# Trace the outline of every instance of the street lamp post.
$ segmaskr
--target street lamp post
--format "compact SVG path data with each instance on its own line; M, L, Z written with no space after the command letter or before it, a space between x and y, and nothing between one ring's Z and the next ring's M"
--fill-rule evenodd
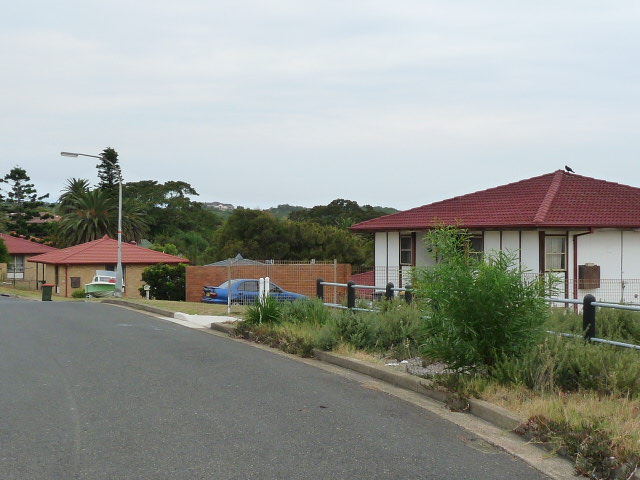
M118 211L117 252L116 281L114 295L116 297L123 297L123 280L122 257L122 179L121 170L119 166L101 156L90 155L86 154L69 152L61 152L61 156L78 158L77 157L81 156L95 158L102 160L110 164L118 172L119 190Z

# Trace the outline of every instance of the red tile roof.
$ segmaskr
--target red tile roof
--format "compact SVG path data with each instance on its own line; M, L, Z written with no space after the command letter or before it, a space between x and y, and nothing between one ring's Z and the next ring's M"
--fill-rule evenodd
M117 240L111 239L105 235L103 238L30 258L27 261L48 264L62 264L67 265L90 264L115 264L117 260ZM155 251L132 244L122 242L122 263L125 264L188 263L188 259Z
M0 237L5 243L9 254L15 255L36 254L40 254L57 250L56 248L21 238L1 233L0 232Z
M580 228L640 228L640 188L633 187L574 174L560 170L551 173L509 184L449 199L359 223L352 226L351 231L423 230L440 224L455 225L470 229L499 228L541 228L545 227Z

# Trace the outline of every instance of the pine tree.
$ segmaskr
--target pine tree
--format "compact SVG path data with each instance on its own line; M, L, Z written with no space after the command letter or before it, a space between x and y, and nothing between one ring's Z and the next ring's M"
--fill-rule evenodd
M120 167L118 163L118 153L113 148L109 147L104 149L100 156L104 159L97 166L99 172L98 176L100 180L97 187L105 191L112 193L117 192L120 174Z
M48 197L49 194L38 196L34 184L28 183L30 179L25 170L16 165L10 172L0 179L0 183L8 185L3 188L5 195L0 192L0 201L8 215L7 229L21 235L31 236L37 230L37 226L27 223L34 218L41 218L39 210L44 204L43 199Z

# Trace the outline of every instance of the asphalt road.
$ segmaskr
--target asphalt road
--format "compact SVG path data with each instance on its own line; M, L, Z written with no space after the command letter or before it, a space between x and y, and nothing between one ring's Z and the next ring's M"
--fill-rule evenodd
M539 480L547 477L505 453L492 448L473 448L465 431L420 408L337 375L276 354L111 305L79 302L32 302L0 296L0 480L77 479L370 479L506 479Z

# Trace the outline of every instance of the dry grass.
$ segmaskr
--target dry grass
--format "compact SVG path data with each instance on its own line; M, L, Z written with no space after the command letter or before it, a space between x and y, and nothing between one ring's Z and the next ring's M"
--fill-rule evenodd
M599 395L590 392L568 393L560 392L540 394L532 392L523 387L512 387L508 388L496 385L491 385L484 389L481 395L482 399L504 407L512 411L525 420L534 416L543 416L551 420L563 421L572 427L578 428L584 425L593 425L597 428L604 428L610 433L610 437L615 446L630 452L640 452L640 399L633 399Z
M339 343L331 352L341 355L350 357L359 360L365 361L379 366L384 365L386 360L383 355L377 355L365 352L366 351L359 350L349 344L343 343Z

